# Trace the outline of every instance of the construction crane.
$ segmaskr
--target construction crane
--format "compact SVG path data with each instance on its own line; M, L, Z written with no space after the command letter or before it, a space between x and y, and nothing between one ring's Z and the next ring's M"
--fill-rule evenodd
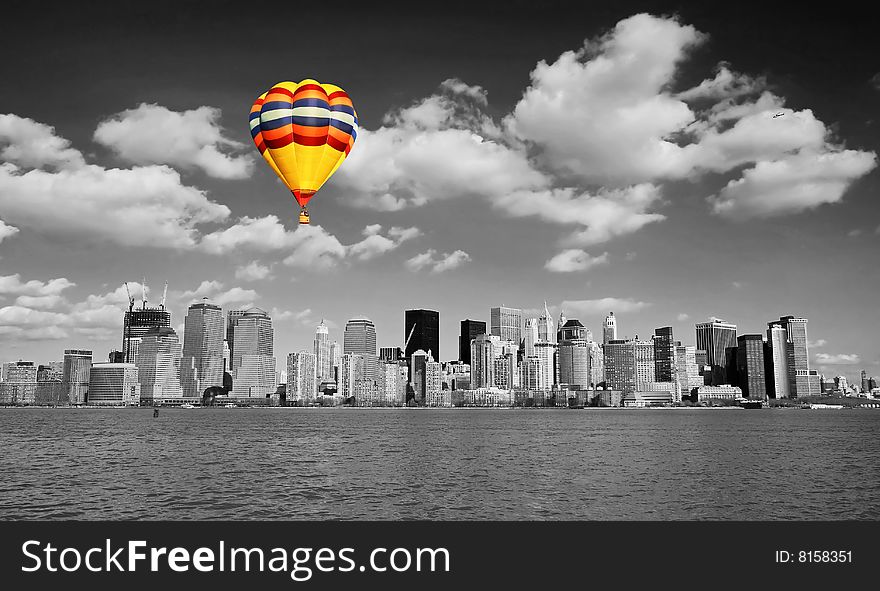
M406 340L404 344L403 351L402 350L404 357L406 357L406 350L413 334L415 327L416 327L416 323L414 323Z
M161 301L160 306L162 310L165 310L166 301L168 284L167 279L165 282L163 294Z
M124 363L130 363L130 332L135 298L132 296L127 281L124 284L128 297L129 303L129 309L128 316L126 319L123 341L123 347Z

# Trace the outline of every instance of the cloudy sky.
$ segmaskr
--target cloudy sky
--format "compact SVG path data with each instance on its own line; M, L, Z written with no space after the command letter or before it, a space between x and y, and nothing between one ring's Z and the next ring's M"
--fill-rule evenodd
M740 333L764 332L767 321L788 313L808 317L813 366L830 375L880 374L877 256L880 251L880 64L873 16L855 9L819 16L779 5L714 12L698 5L551 2L538 13L529 1L488 7L446 2L432 9L336 2L333 9L303 4L267 19L254 3L151 3L71 6L41 16L38 27L28 26L31 3L11 3L0 27L0 292L0 359L54 360L67 348L92 348L100 359L119 344L126 297L122 284L147 278L149 302L158 302L166 279L173 326L182 325L187 303L207 295L227 309L255 303L275 317L277 358L311 344L315 326L324 316L339 341L346 319L364 314L376 322L379 346L402 344L404 308L422 307L440 310L440 359L457 358L458 321L488 318L490 305L563 310L598 333L605 313L615 311L621 336L648 336L656 326L672 325L678 340L694 343L694 323L713 315L737 323ZM362 129L348 160L311 203L312 226L297 226L298 208L250 143L247 120L252 101L276 82L311 77L343 86L353 99Z

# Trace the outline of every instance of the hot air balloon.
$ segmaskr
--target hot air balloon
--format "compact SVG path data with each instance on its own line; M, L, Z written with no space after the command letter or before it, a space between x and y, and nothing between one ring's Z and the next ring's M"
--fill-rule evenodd
M266 161L292 193L300 207L299 224L309 224L307 203L343 162L351 150L357 135L357 116L350 98L342 88L331 84L324 84L312 79L306 79L298 83L286 81L276 84L256 100L250 111L250 128L254 143Z

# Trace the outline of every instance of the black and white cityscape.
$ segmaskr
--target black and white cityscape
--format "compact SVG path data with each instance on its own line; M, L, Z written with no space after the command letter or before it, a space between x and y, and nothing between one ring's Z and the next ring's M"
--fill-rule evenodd
M257 306L225 312L207 298L188 306L182 335L177 335L164 301L149 307L144 295L139 303L132 297L122 319L121 348L101 359L84 349L65 349L63 359L41 362L19 360L4 363L0 391L0 405L182 406L257 406L460 407L464 406L611 407L740 404L760 407L772 400L827 405L816 399L830 396L880 400L877 378L862 370L860 382L850 383L845 375L826 376L811 368L806 318L788 315L767 323L766 333L738 334L737 324L713 317L697 325L684 345L671 326L658 327L644 337L624 337L613 312L607 315L595 334L577 318L553 317L547 307L531 318L521 309L501 306L490 308L487 320L462 319L454 358L440 357L440 312L421 308L404 311L405 333L397 343L377 348L377 327L368 317L349 318L341 335L332 335L324 320L315 328L313 346L276 358L272 317ZM880 408L877 404L860 403L867 408Z
M4 3L0 20L0 362L0 518L14 520L879 520L880 328L880 166L880 47L875 10L863 3L822 8L775 3L509 1L505 2L248 4L231 0L67 3L50 9L15 0ZM749 561L749 549L723 560Z

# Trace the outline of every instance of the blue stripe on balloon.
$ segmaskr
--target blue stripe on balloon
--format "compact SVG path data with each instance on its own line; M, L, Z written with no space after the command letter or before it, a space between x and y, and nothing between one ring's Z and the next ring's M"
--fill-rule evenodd
M261 110L263 112L268 110L281 109L291 109L291 103L283 101L272 101L263 103Z
M354 130L352 126L344 122L333 119L330 120L330 125L336 128L341 130L350 135L352 134Z
M302 107L318 107L327 109L329 106L328 102L322 99L314 98L306 98L302 99L299 99L293 102L293 108Z
M349 114L353 116L355 115L354 109L347 105L333 105L329 107L331 111L339 112L343 112Z
M262 121L261 122L259 127L263 130L271 130L279 128L285 125L290 125L293 121L293 117L282 117L277 119L272 120Z
M323 127L328 125L330 119L325 117L294 116L293 115L292 120L295 125L298 125L314 127Z

